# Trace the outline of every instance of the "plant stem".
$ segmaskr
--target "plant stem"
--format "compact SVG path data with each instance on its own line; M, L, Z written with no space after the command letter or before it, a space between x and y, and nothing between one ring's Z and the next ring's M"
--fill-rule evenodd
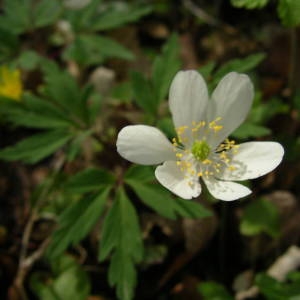
M39 216L39 211L45 200L49 194L55 182L56 177L59 173L65 162L65 156L59 160L54 168L54 172L53 176L49 182L44 186L32 210L24 230L21 246L19 259L19 263L17 273L14 280L13 287L20 297L20 299L27 300L28 298L25 291L24 286L24 281L29 271L36 261L41 258L47 248L50 241L49 237L44 240L35 251L28 255L28 246L35 222Z

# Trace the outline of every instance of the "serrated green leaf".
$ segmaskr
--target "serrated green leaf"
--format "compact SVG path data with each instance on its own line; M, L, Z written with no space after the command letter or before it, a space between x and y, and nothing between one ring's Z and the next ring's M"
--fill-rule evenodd
M264 126L255 124L249 122L245 122L232 133L231 136L238 139L246 139L250 137L262 137L270 134L271 132L272 131L268 128Z
M128 3L124 3L122 7L115 5L111 4L110 6L107 6L105 10L101 12L101 15L97 17L91 25L90 29L95 30L106 30L115 28L128 23L136 21L145 15L149 14L152 10L152 7L147 5L129 5Z
M83 193L95 191L113 184L115 180L112 174L111 174L105 170L94 168L89 168L73 176L66 182L65 187L66 190L73 193Z
M236 7L240 8L255 9L260 9L266 6L269 2L269 0L231 0L231 4Z
M220 79L228 73L233 71L235 72L244 73L248 72L252 70L256 67L265 59L266 55L263 53L255 53L257 54L252 54L244 58L240 59L234 59L229 61L224 64L214 73L213 84L216 85L220 80Z
M134 288L136 285L137 279L135 267L133 262L123 250L117 249L112 256L111 261L109 268L109 275L108 279L111 286L116 286L116 290L118 299L123 300L129 300L133 299L134 295Z
M171 219L175 219L177 215L181 217L190 218L202 218L206 217L211 216L211 212L200 204L192 201L189 201L173 197L172 194L159 185L155 184L150 184L144 183L137 178L137 177L130 179L125 178L125 182L132 188L137 195L146 205L150 207L158 213L163 216Z
M104 260L112 252L111 262L109 270L109 282L111 286L116 286L117 294L118 298L124 300L129 300L133 298L134 290L136 283L136 273L134 265L142 259L143 253L143 246L136 211L122 188L118 192L115 200L104 221L102 233L102 237L100 241L99 256L98 255L100 261Z
M278 6L277 8L278 14L280 18L282 23L286 26L290 27L294 27L300 24L300 1L298 0L279 0Z
M23 102L2 101L0 108L0 112L3 119L12 123L18 126L22 126L30 128L45 129L50 129L67 128L73 125L70 120L66 119L64 114L50 102L44 99L39 98L33 95L27 94L23 94Z
M88 31L93 23L99 16L98 9L103 0L91 0L89 3L80 9L76 10L70 10L70 9L66 11L66 15L67 19L71 22L72 26L73 29L77 32L79 32Z
M158 213L163 216L171 219L175 219L176 215L174 211L174 200L170 194L164 189L157 185L147 185L142 183L138 181L131 181L127 181L127 182L135 192L138 196L145 204L153 209Z
M22 33L30 29L32 25L31 20L31 13L32 5L31 0L5 0L3 5L4 15L0 16L0 27L9 31L13 33L18 34Z
M251 236L256 235L263 232L266 233L275 238L280 234L279 218L279 214L277 208L270 202L263 199L259 199L252 202L246 207L240 226L240 230L242 234Z
M81 121L85 115L85 111L81 96L81 91L74 78L68 73L63 71L56 67L52 64L47 65L49 66L44 66L43 69L45 74L45 78L46 84L44 92L46 97L51 99L53 101L67 114L66 117L71 118L75 116L80 118Z
M52 258L56 257L60 255L66 250L68 246L77 244L81 240L89 233L92 227L97 221L102 213L106 202L110 188L104 188L98 195L94 196L87 197L80 200L65 210L59 218L58 223L58 228L53 234L51 243L48 249L48 256Z
M181 62L179 58L179 45L178 36L175 34L173 34L164 46L161 55L157 56L155 60L153 65L152 78L153 85L157 98L158 103L165 98L169 88L172 80L176 73L180 68Z
M182 217L187 218L195 218L193 219L199 218L203 218L208 217L212 215L211 211L209 210L199 203L193 201L185 200L178 198L176 198L174 202L174 209L177 214Z
M152 114L156 114L158 107L158 103L152 88L151 87L150 82L146 79L142 73L136 72L131 72L131 77L132 87L134 95L134 99L138 106L142 109L147 113Z
M40 0L34 7L32 12L33 18L34 27L37 28L49 25L54 23L58 18L62 10L61 3L57 0L50 0L52 1L46 0Z
M128 60L133 60L134 56L132 52L117 42L109 38L97 35L89 34L80 34L77 38L65 51L63 55L64 59L75 60L79 64L86 66L89 66L101 63L105 60L112 57L117 58Z
M131 180L140 182L141 183L153 181L155 178L153 170L153 168L148 166L132 165L126 172L124 176L124 179L126 182Z
M0 159L11 161L14 160L21 160L27 163L35 163L48 156L53 153L65 144L71 139L72 135L68 132L55 130L57 131L49 131L41 133L36 134L17 143L16 145L8 147L0 151Z

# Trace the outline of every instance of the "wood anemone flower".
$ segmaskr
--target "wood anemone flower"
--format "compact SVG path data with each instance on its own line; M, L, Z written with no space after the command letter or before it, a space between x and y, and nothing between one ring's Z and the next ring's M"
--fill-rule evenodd
M162 185L181 198L188 199L199 196L201 192L201 182L204 182L212 196L218 199L228 201L235 200L250 194L251 190L245 186L232 181L241 181L256 178L266 174L276 168L281 161L285 150L278 142L249 142L238 144L227 138L245 119L252 105L254 90L251 81L247 75L234 72L228 74L220 81L210 98L204 78L196 71L191 70L178 72L172 82L169 95L169 105L177 135L171 141L157 128L144 125L132 125L124 127L119 133L117 140L117 150L122 157L134 163L145 165L159 165L155 171L156 178Z

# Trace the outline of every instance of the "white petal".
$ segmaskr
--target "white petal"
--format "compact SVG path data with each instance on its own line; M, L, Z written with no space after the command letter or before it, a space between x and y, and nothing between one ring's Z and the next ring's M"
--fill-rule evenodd
M201 186L199 182L198 178L191 179L187 179L183 176L185 175L179 168L174 161L167 161L162 165L157 167L155 171L155 175L158 181L166 188L178 196L184 199L190 199L199 196L201 192ZM190 185L190 180L192 180L194 184Z
M132 162L144 165L152 165L159 164L167 160L171 160L176 159L173 149L172 145L163 133L158 129L154 127L143 125L131 125L125 127L119 132L117 140L117 150L120 155L126 159Z
M219 131L217 135L213 137L210 143L213 147L216 146L226 138L245 120L253 101L254 91L252 83L248 76L244 74L239 74L235 72L231 72L224 77L213 92L211 101L209 101L208 114L208 121L210 122L218 118L222 119L217 123L223 126L223 129Z
M226 168L219 177L225 180L244 180L256 178L262 176L276 168L282 160L284 152L283 147L279 143L273 142L249 142L240 144L236 154L233 155L232 162L229 164L234 167L233 172Z
M251 190L243 185L234 182L218 180L212 177L207 178L203 177L205 183L209 191L212 195L214 197L217 199L227 201L232 201L246 196L250 194Z
M203 78L197 71L190 70L188 71L181 71L177 73L173 80L171 84L169 95L169 104L173 119L175 127L186 126L190 126L193 121L198 122L202 120L206 111L208 99L208 93L206 84Z

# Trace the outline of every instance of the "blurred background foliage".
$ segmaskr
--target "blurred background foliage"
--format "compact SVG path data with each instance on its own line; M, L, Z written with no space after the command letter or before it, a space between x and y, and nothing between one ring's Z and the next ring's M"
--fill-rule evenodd
M298 247L300 238L299 182L300 166L299 112L300 106L300 2L296 0L160 0L125 1L91 0L3 0L1 4L0 25L0 120L1 124L0 219L0 299L86 300L105 299L222 299L300 299L300 251ZM247 73L254 82L256 91L253 107L247 119L232 135L239 142L251 139L280 141L286 152L283 164L270 174L251 183L252 195L245 199L228 203L220 203L204 192L198 200L186 201L172 195L155 181L153 168L128 164L117 154L115 144L118 131L125 125L142 123L157 126L171 139L175 134L167 104L168 90L173 77L179 69L196 69L206 78L210 92L225 74L231 71ZM281 261L292 260L288 269Z

